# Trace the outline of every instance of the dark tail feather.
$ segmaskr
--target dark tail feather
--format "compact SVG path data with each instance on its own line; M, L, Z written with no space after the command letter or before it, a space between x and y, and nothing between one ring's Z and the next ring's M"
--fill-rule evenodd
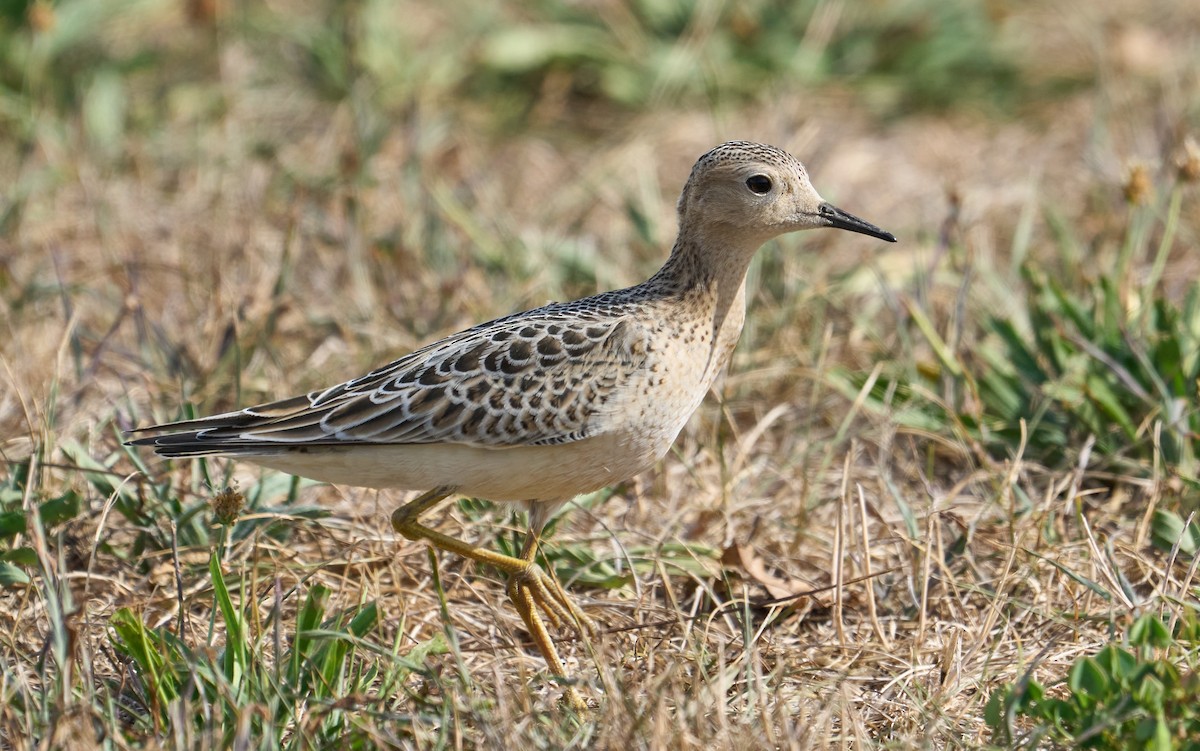
M130 446L151 446L157 454L164 457L175 458L227 455L262 455L286 452L290 448L285 444L271 444L232 437L222 438L215 438L204 435L204 431L194 430L185 432L163 435L141 437L125 442Z
M295 448L287 443L246 437L249 431L259 430L277 423L298 423L319 422L321 415L316 413L306 420L304 416L311 402L307 394L238 411L134 429L130 433L158 433L128 440L126 445L152 447L158 455L166 457L194 457L218 455L266 455L284 453Z

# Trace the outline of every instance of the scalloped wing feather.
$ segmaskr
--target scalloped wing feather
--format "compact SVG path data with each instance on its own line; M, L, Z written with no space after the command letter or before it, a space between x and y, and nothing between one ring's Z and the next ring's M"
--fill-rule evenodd
M482 324L418 350L372 372L328 389L216 416L149 428L174 433L138 439L135 443L155 446L159 453L170 456L224 453L252 454L315 445L455 443L484 447L564 444L590 437L602 429L604 409L620 385L646 365L649 332L627 315L625 306L594 298L586 309L577 303L556 304Z

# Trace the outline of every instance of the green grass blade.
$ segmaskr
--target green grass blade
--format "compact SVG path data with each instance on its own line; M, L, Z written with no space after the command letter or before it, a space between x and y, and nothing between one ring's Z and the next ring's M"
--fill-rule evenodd
M249 665L248 645L246 641L245 624L242 612L233 602L222 572L218 557L214 551L209 560L209 570L213 585L213 596L221 614L225 625L225 647L222 659L223 677L235 691L241 686L242 680Z

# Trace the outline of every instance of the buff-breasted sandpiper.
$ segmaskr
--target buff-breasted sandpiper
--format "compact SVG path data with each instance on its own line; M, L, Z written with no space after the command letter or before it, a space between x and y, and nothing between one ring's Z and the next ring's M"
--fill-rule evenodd
M551 304L484 323L421 348L363 376L321 391L215 416L146 428L156 434L131 441L167 457L229 456L316 480L365 487L428 491L394 511L391 524L402 535L501 569L509 575L508 594L553 674L566 675L545 621L592 630L591 622L535 560L540 531L555 510L570 499L632 477L660 461L728 361L745 321L745 275L755 251L769 239L797 230L832 226L895 243L891 234L822 200L801 163L783 149L738 140L716 147L698 159L677 203L679 234L666 264L644 283L570 302ZM473 546L422 524L418 517L452 494L529 505L529 534L520 558ZM579 696L568 686L566 700L579 705Z

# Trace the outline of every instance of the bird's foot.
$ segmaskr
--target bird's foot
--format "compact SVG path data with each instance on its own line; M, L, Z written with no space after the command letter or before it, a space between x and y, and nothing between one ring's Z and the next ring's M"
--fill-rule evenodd
M596 623L577 606L554 577L548 574L535 561L528 561L526 566L510 575L507 590L509 596L523 617L535 607L542 612L550 625L556 628L571 626L582 635L595 637L601 633Z

